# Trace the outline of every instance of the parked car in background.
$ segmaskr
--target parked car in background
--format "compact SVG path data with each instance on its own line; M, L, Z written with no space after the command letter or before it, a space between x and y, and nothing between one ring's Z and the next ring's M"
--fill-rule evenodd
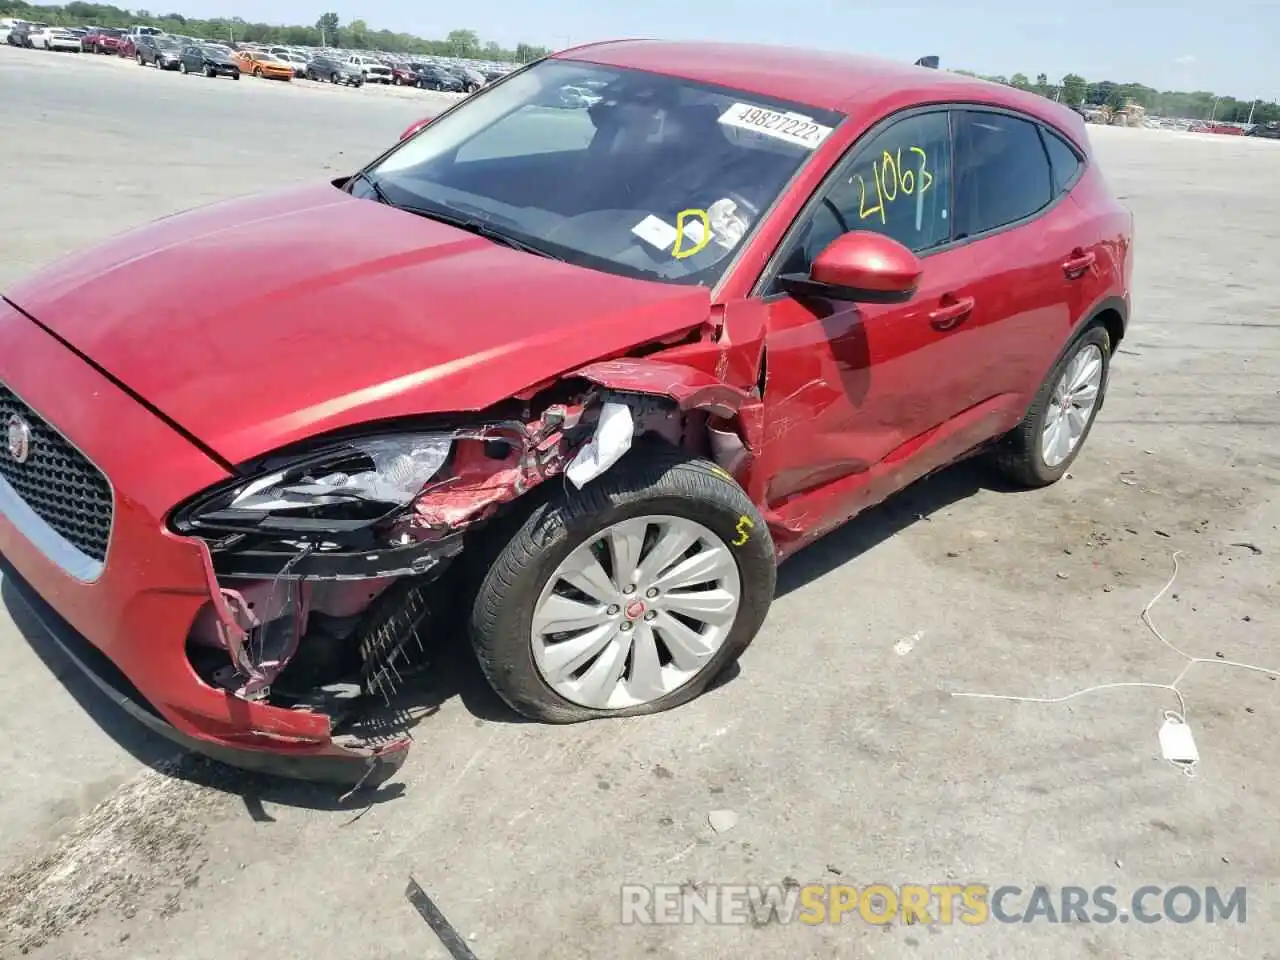
M135 39L135 60L140 65L152 65L163 70L177 70L184 46L176 39L167 35L141 35Z
M261 78L291 81L294 77L293 66L266 52L253 50L243 50L235 54L242 73L248 73L256 77Z
M31 47L52 51L62 51L81 52L81 37L84 33L73 28L57 26L48 26L39 31L29 34L29 43Z
M418 86L418 75L421 65L416 63L398 63L391 66L394 86Z
M32 34L38 34L50 25L40 22L22 22L17 24L11 29L8 39L10 45L26 48L33 48Z
M421 65L418 74L418 84L419 88L448 92L462 92L464 88L463 80L452 72L445 69L437 64L427 63Z
M93 27L81 38L82 50L96 54L115 53L124 34L123 30L112 28Z
M326 55L317 55L312 58L307 66L305 74L307 79L359 87L365 83L365 76L362 70L347 61Z
M295 78L305 78L306 74L306 68L310 58L298 53L290 51L286 51L282 53L272 54L278 57L281 61L289 64L293 69Z
M350 55L347 62L354 66L362 72L366 82L392 84L392 70L385 63L372 57L361 55Z
M464 65L451 65L449 69L460 79L463 91L469 93L477 91L487 84L484 76L474 69Z
M1280 139L1280 121L1270 121L1265 123L1255 124L1247 131L1247 136L1272 139Z
M229 49L209 44L188 44L181 52L178 62L179 73L188 74L202 73L208 77L228 76L236 80L240 79L241 68Z
M19 18L7 18L0 18L0 41L8 45L11 32L18 26L26 22Z

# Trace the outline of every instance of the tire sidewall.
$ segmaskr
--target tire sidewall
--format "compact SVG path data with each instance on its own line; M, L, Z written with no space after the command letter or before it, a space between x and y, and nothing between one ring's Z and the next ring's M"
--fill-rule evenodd
M499 692L518 710L526 703L549 706L569 720L638 715L659 712L695 698L745 649L759 629L772 601L777 577L773 542L763 520L738 485L713 473L707 464L671 463L663 474L653 474L643 466L625 483L609 474L637 464L633 454L579 492L558 493L536 508L506 548L510 549L526 535L535 547L533 562L523 567L514 580L501 587L505 599L495 625L499 641L491 668L501 673ZM694 678L675 691L644 704L617 710L592 709L566 700L544 680L533 657L532 622L534 608L551 575L570 553L590 538L618 522L649 515L667 515L697 522L718 536L737 561L742 598L734 625L720 649ZM691 497L683 470L696 472L699 488L714 492L708 497ZM739 547L740 524L744 517L750 522L740 529L748 535Z
M1034 443L1033 463L1036 473L1046 482L1055 481L1066 473L1086 443L1104 405L1110 374L1111 347L1109 334L1103 324L1094 324L1087 328L1075 339L1059 359L1042 386L1037 401L1033 431ZM1069 365L1079 352L1089 345L1100 347L1103 368L1098 391L1098 398L1085 429L1075 447L1063 462L1050 468L1043 459L1043 434L1049 411L1053 390Z

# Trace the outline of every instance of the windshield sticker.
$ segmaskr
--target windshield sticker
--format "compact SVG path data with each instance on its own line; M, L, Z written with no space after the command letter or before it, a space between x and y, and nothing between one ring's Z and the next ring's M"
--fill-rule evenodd
M798 113L775 111L745 103L735 103L719 117L719 123L784 141L812 150L821 144L831 132L832 128L818 124L810 118Z
M672 251L672 255L681 258L688 256L705 247L703 224L698 218L688 222L681 222L683 228L679 230L666 221L654 215L649 215L631 229L633 234L659 250ZM677 240L697 245L692 251L676 248ZM681 218L691 214L700 214L705 218L705 213L701 211L684 211Z

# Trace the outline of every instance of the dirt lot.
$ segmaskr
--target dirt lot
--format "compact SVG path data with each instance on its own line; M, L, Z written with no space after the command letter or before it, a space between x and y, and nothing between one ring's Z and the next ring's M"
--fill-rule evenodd
M1173 695L1142 687L1099 691L1056 705L953 698L959 690L1051 697L1109 681L1170 682L1184 666L1137 618L1182 553L1178 580L1153 613L1166 638L1195 655L1279 666L1280 425L1280 142L1092 128L1103 170L1138 219L1135 323L1116 360L1109 402L1069 480L1031 495L990 488L981 469L965 465L916 487L786 564L772 617L733 678L692 706L658 717L556 729L519 723L495 703L464 658L446 659L437 684L441 709L423 723L401 780L358 805L340 805L328 790L264 781L184 758L118 714L68 667L12 601L0 618L0 736L0 955L52 958L448 957L439 939L403 897L412 873L480 958L799 957L1276 957L1280 867L1277 682L1262 674L1198 664L1181 684L1202 758L1194 779L1160 759L1156 732ZM0 49L0 287L36 267L132 225L213 199L349 170L442 100L417 92L184 79L109 60ZM1116 886L1121 904L1141 885L1248 886L1247 923L871 925L851 915L842 924L621 926L621 884L792 883Z

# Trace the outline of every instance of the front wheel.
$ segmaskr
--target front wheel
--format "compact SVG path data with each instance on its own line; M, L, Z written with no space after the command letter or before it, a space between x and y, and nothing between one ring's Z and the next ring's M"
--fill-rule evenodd
M138 65L143 66L145 65L145 61L144 57L141 53L137 53L135 58Z
M338 84L339 80L339 76L336 72L331 74L330 81L333 84Z
M187 75L188 71L185 61L180 61L178 69L180 74Z
M253 74L255 78L260 78L263 76L263 72L261 68L254 68Z
M1015 483L1028 488L1042 487L1054 483L1064 475L1082 448L1105 398L1112 346L1106 327L1097 322L1077 338L1046 377L1024 419L1001 442L995 453L995 461L1005 475Z
M470 619L472 641L484 673L495 690L517 713L553 724L661 712L693 699L743 653L758 631L772 602L776 581L775 549L764 521L740 487L718 466L663 446L637 450L579 492L566 483L533 510L498 553L476 592Z

